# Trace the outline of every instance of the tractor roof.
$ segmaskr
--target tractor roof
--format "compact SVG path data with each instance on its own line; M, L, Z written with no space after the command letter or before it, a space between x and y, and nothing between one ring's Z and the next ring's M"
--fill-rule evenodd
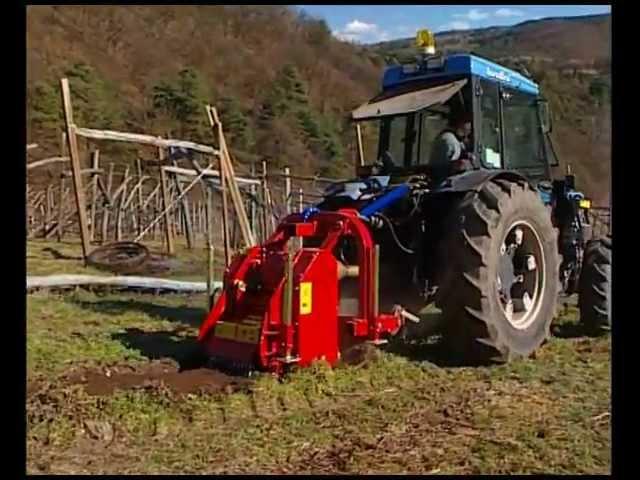
M539 86L530 79L521 74L478 56L470 54L453 54L448 56L428 58L422 65L400 65L388 67L385 71L382 84L383 90L387 90L416 80L439 79L444 79L461 75L474 75L530 94L539 95Z

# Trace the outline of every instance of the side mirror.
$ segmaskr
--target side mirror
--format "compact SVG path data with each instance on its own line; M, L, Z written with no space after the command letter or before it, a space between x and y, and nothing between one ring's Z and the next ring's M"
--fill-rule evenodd
M551 133L552 129L552 122L551 115L549 107L547 100L542 99L538 101L538 107L541 124L542 131L546 134Z

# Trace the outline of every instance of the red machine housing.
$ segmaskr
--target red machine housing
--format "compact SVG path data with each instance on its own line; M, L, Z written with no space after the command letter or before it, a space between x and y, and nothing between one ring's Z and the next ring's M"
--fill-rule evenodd
M245 253L236 257L225 272L223 292L201 326L198 340L208 356L233 364L251 365L255 368L281 374L288 365L307 366L317 360L324 360L333 366L346 348L367 341L380 344L386 334L395 334L404 323L400 314L382 314L378 313L377 280L378 270L375 247L367 226L359 219L357 210L344 209L336 212L319 212L306 222L301 214L290 214L263 245L249 248ZM346 277L357 278L357 314L341 314L339 307L341 295L340 279ZM356 247L357 265L344 266L335 256L340 239L348 238ZM302 242L293 242L294 238L303 238L315 247L301 247Z

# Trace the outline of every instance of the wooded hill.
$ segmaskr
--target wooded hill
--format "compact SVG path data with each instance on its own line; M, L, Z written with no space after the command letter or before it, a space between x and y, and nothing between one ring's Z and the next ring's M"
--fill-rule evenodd
M353 170L352 131L346 120L350 111L377 92L385 63L398 61L414 53L408 39L370 46L357 46L334 39L326 23L284 6L29 6L27 12L27 137L42 147L33 152L34 158L58 154L62 121L58 82L63 75L70 79L76 122L85 127L117 129L173 136L213 144L203 104L210 103L219 108L235 158L246 166L252 161L265 159L273 166L290 165L300 172L316 172L330 176L349 176ZM607 202L610 158L610 103L609 99L610 23L609 15L534 21L515 26L445 33L437 37L439 49L473 51L508 65L522 63L540 83L554 110L557 151L564 162L570 162L590 195L599 195L598 202ZM123 156L132 148L114 144L100 145L103 159L131 161Z

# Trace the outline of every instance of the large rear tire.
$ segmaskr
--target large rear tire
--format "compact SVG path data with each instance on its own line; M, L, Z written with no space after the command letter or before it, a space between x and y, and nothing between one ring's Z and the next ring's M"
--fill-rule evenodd
M579 286L579 300L580 322L589 333L600 334L610 331L611 325L611 248L612 244L610 237L588 241L585 251Z
M551 222L550 214L535 191L525 180L493 179L482 187L481 191L468 193L457 205L448 221L449 231L442 244L443 266L436 304L442 310L445 343L455 358L463 362L485 362L492 359L502 361L531 355L550 336L550 325L555 315L559 289L559 269L560 261L557 248L557 232Z

